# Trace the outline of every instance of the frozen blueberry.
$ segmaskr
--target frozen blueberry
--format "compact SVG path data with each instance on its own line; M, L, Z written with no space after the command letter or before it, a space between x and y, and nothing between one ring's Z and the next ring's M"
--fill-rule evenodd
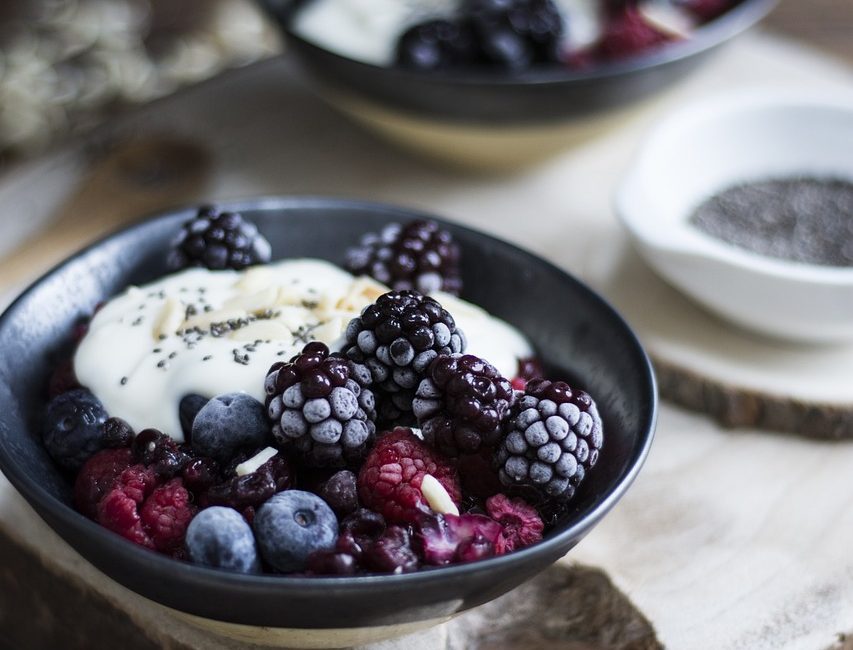
M260 573L260 564L254 535L251 528L237 511L228 507L214 506L200 511L190 523L186 533L186 547L192 562L243 573Z
M315 494L299 490L287 490L272 497L258 509L254 519L253 525L262 556L270 565L283 572L304 571L308 557L312 552L333 549L338 533L338 522L335 514L326 502Z
M52 400L48 405L43 437L45 447L54 460L66 469L76 471L92 456L106 446L103 426L109 417L102 404L92 393L85 389L78 389L61 394Z
M214 397L200 409L194 420L192 428L192 447L199 455L211 457L221 461L230 459L239 447L265 447L270 432L265 406L250 396L243 393L230 393Z
M208 401L206 397L196 394L189 394L182 398L179 405L179 415L181 427L186 441L190 441L192 434L192 426L196 416L201 409Z

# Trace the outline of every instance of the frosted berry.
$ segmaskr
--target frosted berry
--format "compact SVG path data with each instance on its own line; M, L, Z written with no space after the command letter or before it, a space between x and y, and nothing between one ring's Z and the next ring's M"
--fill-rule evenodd
M506 429L506 433L495 455L501 482L509 488L530 488L547 501L565 502L571 499L586 473L596 464L603 441L603 426L595 403L586 392L573 389L563 382L552 382L545 380L535 380L528 384L526 391L513 408Z
M119 449L106 449L99 452L86 461L75 479L74 488L74 504L80 512L91 519L97 519L98 505L105 494L111 490L123 472L133 464L132 452L127 448Z
M464 453L475 453L483 447L493 447L499 439L501 427L515 398L511 383L499 374L495 367L475 355L441 355L432 362L418 388L413 403L413 410L426 442L446 455L455 456Z
M103 428L108 416L102 404L92 393L85 389L78 389L60 394L49 402L43 432L43 441L48 452L55 461L64 468L73 471L79 470L85 462L97 452L106 447Z
M269 243L258 231L257 227L235 212L220 212L213 206L205 206L200 208L196 217L186 222L172 244L173 248L167 261L170 268L176 270L194 266L202 266L212 270L232 269L239 270L251 265L269 262L271 255L271 249Z
M382 514L389 523L405 524L414 522L420 514L431 512L426 500L421 491L421 484L425 475L429 474L439 481L457 506L462 498L456 468L447 460L425 445L410 429L399 428L380 437L361 469L358 478L359 497L364 505Z
M221 462L228 462L240 448L252 448L263 447L267 444L270 433L270 426L266 418L266 410L263 404L247 394L238 392L220 395L206 402L197 413L192 422L192 448L199 455L213 458Z
M186 532L186 546L190 559L194 562L205 565L242 573L258 573L261 569L258 552L252 528L236 510L224 507L210 507L198 513L192 520Z
M357 275L368 275L396 291L413 290L426 294L440 290L457 296L461 291L462 283L459 265L460 251L451 234L432 221L418 220L403 225L390 223L378 234L371 233L364 236L358 246L348 250L346 256L346 269Z
M405 416L413 417L411 413L415 390L425 376L429 364L440 355L464 352L465 338L450 314L434 299L413 291L393 291L383 295L362 311L361 316L352 320L347 327L345 354L351 360L367 367L370 372L378 402L378 418L385 423L397 422Z
M507 553L531 545L541 540L544 529L544 524L539 514L535 508L520 498L512 499L502 494L498 494L489 498L486 502L486 506L489 516L500 524L502 528L501 536L497 543L498 553Z
M315 551L330 550L336 542L338 531L338 522L333 510L319 497L309 492L298 490L288 490L272 497L258 509L254 519L253 526L262 556L270 564L284 573L305 570L307 558Z
M277 442L286 449L294 452L309 467L340 467L361 461L372 444L375 433L375 397L371 389L372 377L365 366L330 353L328 347L322 343L312 342L287 363L277 363L272 366L265 380L267 418L272 424L272 433Z

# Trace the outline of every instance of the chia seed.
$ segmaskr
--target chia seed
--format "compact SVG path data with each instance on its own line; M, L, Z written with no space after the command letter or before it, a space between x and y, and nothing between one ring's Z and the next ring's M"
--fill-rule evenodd
M853 267L853 182L839 179L798 178L794 177L741 184L722 191L701 204L690 218L690 223L708 235L743 249L773 258L824 266Z

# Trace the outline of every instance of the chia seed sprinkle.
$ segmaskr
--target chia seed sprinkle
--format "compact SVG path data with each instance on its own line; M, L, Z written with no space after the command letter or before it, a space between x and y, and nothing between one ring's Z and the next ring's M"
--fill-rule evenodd
M794 177L747 183L729 188L708 199L698 207L690 218L690 223L707 234L732 245L766 256L803 263L839 267L853 267L853 182L832 178Z
M157 367L163 369L167 369L169 365L167 360L163 359L165 360L161 360L157 363Z
M120 385L124 386L125 385L128 383L128 377L124 376L126 377L122 377L120 381Z
M208 361L212 359L212 355L205 355L202 360L204 361Z

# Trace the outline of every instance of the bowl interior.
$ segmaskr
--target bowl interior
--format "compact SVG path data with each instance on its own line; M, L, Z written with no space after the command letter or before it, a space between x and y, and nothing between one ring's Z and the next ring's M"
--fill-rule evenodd
M654 380L648 360L630 329L608 305L582 284L542 260L498 240L452 224L446 224L463 247L465 297L519 327L551 365L559 368L598 400L605 425L605 444L600 464L591 472L565 515L543 543L514 554L477 563L398 576L327 579L235 575L170 560L137 547L90 522L72 509L69 478L61 473L47 455L39 440L47 377L58 355L70 351L70 333L74 323L90 314L97 303L132 283L151 281L165 273L164 254L178 226L194 212L181 209L163 217L141 223L104 240L68 260L29 289L0 319L0 378L0 467L45 520L84 556L117 581L158 602L200 616L241 623L285 627L330 627L416 620L436 612L451 613L493 598L548 565L575 544L612 506L636 475L651 443L656 405ZM270 199L229 205L257 223L272 244L275 258L316 257L341 263L344 249L363 234L387 223L422 216L388 206L319 199ZM316 604L335 595L347 606L333 623Z

